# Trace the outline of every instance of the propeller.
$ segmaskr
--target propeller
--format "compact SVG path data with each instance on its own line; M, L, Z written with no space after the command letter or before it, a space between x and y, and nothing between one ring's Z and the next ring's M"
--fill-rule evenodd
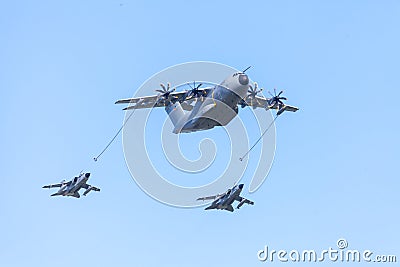
M261 92L262 92L263 88L261 88L258 90L257 91L258 87L258 85L255 81L254 85L254 89L253 86L249 85L248 93L248 97L250 98L251 105L252 105L254 109L255 107L254 108L253 103L254 99L257 103L258 105L259 103L257 99L256 100L256 95Z
M250 105L253 106L254 109L256 107L252 105L254 100L259 104L258 99L257 101L256 95L261 92L262 92L263 88L258 89L258 85L255 81L254 85L254 89L252 85L249 85L248 93L246 97L246 99L250 100ZM242 108L243 108L248 105L246 102L247 101L242 101Z
M170 84L168 81L167 86L167 87L163 84L161 83L160 85L162 89L158 89L154 91L161 93L158 96L157 104L158 103L160 102L160 100L168 101L171 93L175 91L177 89L175 88L174 88L170 90Z
M281 97L281 95L283 92L283 90L281 91L277 94L276 92L276 88L274 88L274 96L271 92L267 92L272 96L272 98L268 100L270 107L275 107L276 104L277 106L278 111L283 107L286 105L280 100L287 100L287 98L285 97Z
M183 96L181 100L181 102L185 101L188 98L192 96L196 98L198 98L204 96L204 92L200 90L200 88L202 85L202 83L201 83L196 86L195 81L193 83L193 87L188 83L189 87L190 85L191 90L188 90Z

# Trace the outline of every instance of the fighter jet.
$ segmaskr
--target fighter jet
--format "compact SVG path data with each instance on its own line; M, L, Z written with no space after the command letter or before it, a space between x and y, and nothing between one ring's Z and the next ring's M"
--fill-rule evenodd
M258 88L257 82L251 85L249 77L245 73L246 70L234 73L225 79L218 85L205 88L199 88L203 85L194 83L190 90L179 92L175 92L176 88L170 89L171 85L160 84L162 89L157 89L158 95L138 97L118 100L115 104L128 104L130 105L122 110L150 108L157 107L164 107L174 126L173 133L177 134L182 133L188 133L210 129L216 126L225 126L237 115L239 111L238 107L244 108L249 105L253 108L276 109L278 116L285 111L297 112L298 108L284 104L281 100L287 100L287 98L282 96L283 91L276 93L276 89L274 89L274 95L270 93L271 98L267 98L257 95L263 90Z
M205 210L215 209L226 210L233 212L234 210L232 204L234 201L238 201L237 209L239 209L242 205L246 203L247 204L254 205L254 202L240 196L241 193L244 186L244 184L238 184L240 185L235 185L232 189L228 189L227 192L220 194L212 196L198 198L197 200L207 200L214 199L214 200L211 205L205 208Z
M54 184L43 186L43 188L49 188L60 187L59 191L51 195L52 196L70 196L78 198L80 198L79 190L83 188L86 189L83 194L85 196L92 190L96 191L100 191L100 189L94 186L87 184L87 182L90 176L90 173L80 173L79 176L74 177L72 180L67 182L64 180L57 184Z

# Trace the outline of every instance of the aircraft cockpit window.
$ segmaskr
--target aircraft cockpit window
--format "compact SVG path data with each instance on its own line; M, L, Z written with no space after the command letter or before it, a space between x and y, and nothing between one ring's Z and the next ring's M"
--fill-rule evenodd
M233 76L234 77L235 77L240 74L243 74L240 72L236 72L238 73L234 73Z
M230 188L227 192L227 194L228 196L231 192Z

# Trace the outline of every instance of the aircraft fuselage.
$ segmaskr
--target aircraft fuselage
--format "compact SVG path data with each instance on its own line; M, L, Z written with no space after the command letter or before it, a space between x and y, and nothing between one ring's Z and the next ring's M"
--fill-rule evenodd
M67 184L63 185L58 192L52 195L53 196L61 195L64 196L72 196L78 198L80 197L79 192L79 191L87 182L89 178L90 174L88 172L87 174L79 176L74 178L69 185Z
M185 133L210 129L216 126L226 126L238 113L238 103L246 96L249 85L249 79L247 75L243 73L236 73L226 79L220 84L211 89L205 97L204 101L197 101L192 111L186 114L179 124L175 126L174 133Z
M231 208L232 203L239 198L243 188L243 184L241 184L236 186L230 190L222 197L214 201L210 206L206 208L206 210L211 209L222 209L220 210L229 209L230 206Z

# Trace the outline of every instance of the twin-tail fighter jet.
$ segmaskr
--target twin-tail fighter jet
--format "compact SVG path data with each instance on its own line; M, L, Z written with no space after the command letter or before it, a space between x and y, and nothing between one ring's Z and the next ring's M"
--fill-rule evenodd
M231 212L235 211L232 205L234 201L238 201L237 209L239 209L242 205L246 203L247 204L254 205L254 202L240 196L241 193L244 186L244 184L238 184L240 185L235 185L233 188L229 189L224 193L212 196L198 198L197 200L214 200L211 205L205 208L205 210L215 209L222 210L227 210Z
M43 188L49 188L60 187L59 191L51 195L52 196L71 196L76 198L80 198L79 190L83 188L84 189L86 189L83 194L85 196L91 191L100 191L100 189L94 186L87 184L87 182L90 176L90 173L80 173L80 175L75 177L71 180L67 182L64 180L59 183L43 186Z
M267 98L257 95L263 90L258 88L257 82L252 86L247 74L244 73L247 69L242 72L237 72L228 77L218 85L212 87L200 88L202 84L194 85L190 90L179 92L175 92L176 88L171 89L171 85L160 84L161 89L157 89L158 95L138 97L118 100L115 104L128 104L130 105L122 110L150 108L157 107L164 107L174 126L173 133L188 133L210 129L216 126L226 126L238 113L238 106L243 107L250 106L253 108L275 109L279 115L286 111L296 112L299 108L284 104L282 100L287 100L287 98L282 96L283 90L277 94L274 88L274 95L271 94L271 98Z

